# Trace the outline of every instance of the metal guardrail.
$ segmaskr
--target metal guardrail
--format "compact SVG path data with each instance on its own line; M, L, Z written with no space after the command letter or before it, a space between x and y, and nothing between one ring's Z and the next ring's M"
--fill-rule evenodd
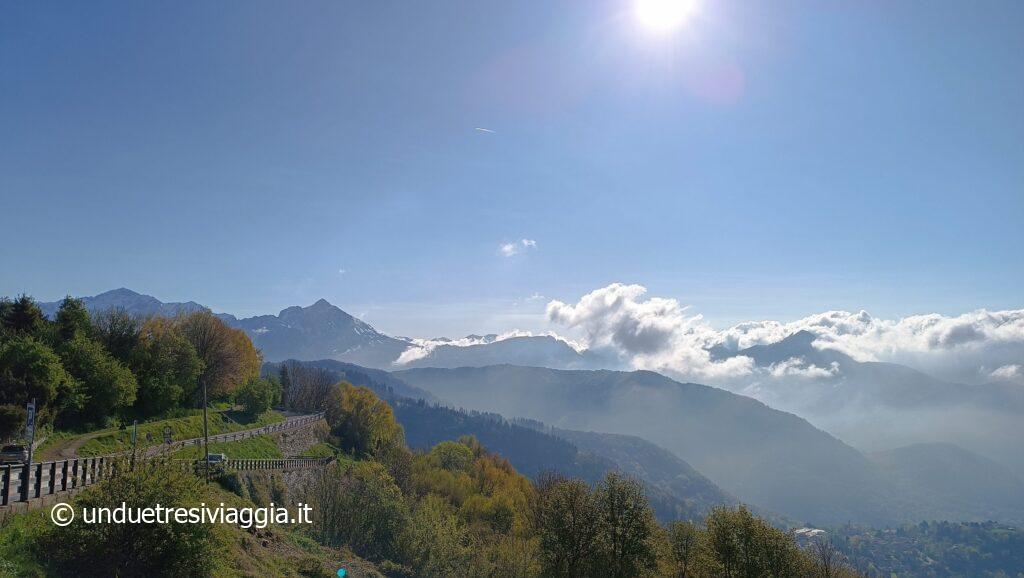
M260 459L229 459L218 462L211 462L211 466L230 470L245 471L268 470L282 470L289 471L318 468L333 461L335 457L302 457L298 458ZM203 468L203 460L190 461L189 462L194 464L196 468Z
M71 458L63 460L40 462L29 464L7 464L0 466L0 509L22 502L30 502L60 493L73 491L113 476L130 467L130 452L104 456ZM235 441L299 427L318 421L325 415L320 413L292 418L255 429L210 436L210 442L224 442ZM269 460L228 460L221 462L234 469L244 470L255 469L301 469L319 466L334 458L285 458ZM152 458L164 453L192 445L202 445L203 438L195 438L166 445L151 446L140 452L139 460Z
M113 476L119 471L128 468L128 461L122 457L103 456L90 458L73 458L61 461L39 462L30 465L22 464L7 464L0 467L0 507L8 506L16 502L25 502L62 492L70 491L90 485L102 479Z

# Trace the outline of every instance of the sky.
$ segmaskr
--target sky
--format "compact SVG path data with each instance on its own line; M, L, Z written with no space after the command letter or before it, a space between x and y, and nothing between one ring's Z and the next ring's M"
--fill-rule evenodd
M44 301L126 287L169 301L193 300L239 316L269 313L324 298L391 334L425 336L545 329L549 301L571 302L612 283L642 284L649 294L675 300L720 326L752 319L795 320L827 310L867 311L882 317L1021 308L1024 264L1024 2L691 0L687 17L669 27L637 18L637 0L379 2L61 2L3 3L0 18L0 295L31 294Z

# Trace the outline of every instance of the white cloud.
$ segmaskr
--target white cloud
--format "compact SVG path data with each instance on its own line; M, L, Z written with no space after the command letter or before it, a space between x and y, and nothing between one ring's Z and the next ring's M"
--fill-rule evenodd
M513 242L501 244L499 247L499 252L506 257L511 257L519 253L528 249L537 249L537 242L532 239L523 238L521 240Z
M616 283L585 294L574 306L554 299L546 308L549 322L582 331L591 347L611 347L628 356L636 367L670 371L685 377L713 379L739 377L753 373L753 361L745 357L734 357L725 361L712 360L706 350L717 344L733 350L777 342L803 329L816 335L815 348L838 350L860 361L887 361L906 364L951 380L977 381L980 368L1006 367L1024 358L1024 309L1000 311L979 310L956 316L936 314L915 315L893 320L876 318L865 312L828 311L788 323L773 321L750 321L721 330L711 327L699 314L693 315L675 299L646 296L647 290L644 286ZM834 369L791 364L775 368L775 372L824 377Z
M768 368L768 372L771 376L776 378L797 377L820 379L835 376L839 371L839 366L837 362L832 362L828 368L824 368L808 363L801 357L794 357L781 362L773 364Z
M706 348L715 340L717 333L699 315L689 316L675 299L646 298L646 287L616 283L584 295L575 306L554 299L547 305L547 316L551 322L583 331L590 347L613 348L631 357L634 365L640 369L667 370L680 375L695 378L722 378L749 374L753 369L753 360L740 356L721 361L713 361Z
M464 347L494 343L517 337L552 337L565 343L578 352L584 351L586 346L578 342L552 332L539 333L529 331L513 330L502 334L481 336L475 335L456 339L440 338L427 339L415 338L409 338L410 347L405 350L394 363L398 365L404 365L428 356L437 347L443 346Z
M1024 366L1017 364L1008 364L998 368L990 373L990 377L1000 380L1009 381L1024 380Z
M342 268L338 270L338 271L339 274L343 275L347 273L347 270L343 268Z

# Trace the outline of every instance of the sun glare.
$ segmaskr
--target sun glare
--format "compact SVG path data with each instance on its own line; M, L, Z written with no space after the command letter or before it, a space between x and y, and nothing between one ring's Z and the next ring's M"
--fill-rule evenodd
M635 14L638 20L644 27L657 32L666 32L676 29L685 23L695 11L697 0L635 0Z

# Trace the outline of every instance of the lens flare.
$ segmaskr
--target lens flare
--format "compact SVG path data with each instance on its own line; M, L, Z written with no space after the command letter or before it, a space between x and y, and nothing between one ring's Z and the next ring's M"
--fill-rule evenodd
M676 29L687 22L696 9L697 0L635 0L634 8L637 20L645 27L656 32L666 32Z

